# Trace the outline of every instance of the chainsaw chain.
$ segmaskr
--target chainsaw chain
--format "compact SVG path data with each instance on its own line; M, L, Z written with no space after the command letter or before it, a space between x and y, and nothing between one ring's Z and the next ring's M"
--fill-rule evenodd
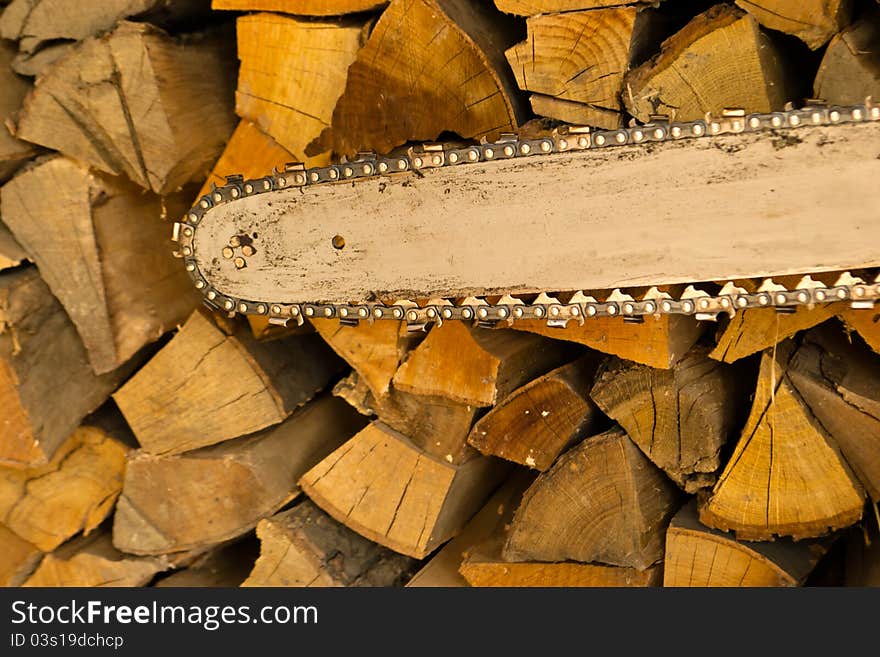
M183 258L185 268L209 307L227 312L268 316L269 323L285 325L292 320L301 325L307 318L335 318L348 325L384 319L405 321L411 330L422 330L429 324L458 320L491 327L521 320L542 320L554 328L596 317L623 317L625 321L642 322L646 316L672 314L694 315L697 319L716 320L720 314L734 315L737 310L772 307L781 312L794 312L797 307L847 300L853 308L872 308L880 298L880 271L844 272L829 286L806 275L790 290L768 278L758 282L751 291L729 282L712 293L690 284L676 299L654 286L637 299L617 288L600 299L582 292L568 293L564 302L546 291L529 302L509 295L499 297L470 297L455 299L397 300L392 303L280 303L236 298L214 288L198 268L193 247L195 232L213 207L247 197L277 190L496 160L690 139L705 139L720 135L880 121L880 107L869 98L862 105L830 106L815 101L798 110L786 105L786 111L748 114L741 110L725 110L721 116L686 122L671 122L664 117L653 117L651 123L614 130L597 130L580 126L562 126L543 138L521 139L514 134L503 134L498 141L457 147L440 144L426 144L408 149L405 154L386 157L367 152L329 167L306 168L293 162L263 178L245 180L241 175L228 176L225 184L200 197L182 221L174 224L172 239L180 245L174 255Z

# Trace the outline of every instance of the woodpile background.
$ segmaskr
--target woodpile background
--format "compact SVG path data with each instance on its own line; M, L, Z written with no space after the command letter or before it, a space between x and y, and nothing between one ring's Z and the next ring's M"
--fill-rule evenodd
M253 586L583 586L880 584L880 313L833 303L788 314L752 309L717 324L670 316L637 324L610 317L554 330L540 323L496 330L452 324L414 335L390 321L351 329L325 319L291 331L205 311L171 252L170 226L203 189L233 173L256 176L292 160L314 165L363 150L385 151L421 140L497 138L504 131L546 129L559 120L607 128L662 113L685 121L732 106L763 112L809 96L845 104L880 95L880 10L873 0L666 1L655 3L593 0L307 0L54 0L4 0L0 10L0 326L0 585Z

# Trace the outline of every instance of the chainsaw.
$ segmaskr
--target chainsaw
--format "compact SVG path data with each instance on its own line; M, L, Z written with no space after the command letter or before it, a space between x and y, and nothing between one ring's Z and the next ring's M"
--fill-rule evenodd
M271 324L303 323L308 318L335 318L348 325L379 320L403 320L412 331L455 319L489 327L536 319L558 328L600 317L619 317L635 323L666 314L685 314L707 321L755 307L792 313L799 307L845 301L855 308L872 308L880 294L880 108L868 98L863 104L843 107L810 101L804 106L765 114L731 110L696 121L678 122L662 117L613 131L563 125L534 137L504 133L497 141L417 145L383 156L365 152L326 167L308 168L294 162L257 180L233 175L201 197L172 231L178 254L208 307L232 313L264 315Z

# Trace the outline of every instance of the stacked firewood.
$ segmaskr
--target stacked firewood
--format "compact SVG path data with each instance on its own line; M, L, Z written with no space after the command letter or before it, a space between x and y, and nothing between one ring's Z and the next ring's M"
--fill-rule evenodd
M648 317L641 324L610 316L556 329L536 320L501 329L449 323L415 334L393 321L348 328L328 319L288 328L206 311L173 253L169 228L201 192L233 173L256 177L294 160L313 166L362 151L386 152L418 141L495 139L504 132L546 129L561 121L609 129L660 114L684 121L732 107L767 112L804 97L849 104L880 93L880 12L874 2L765 0L761 3L484 0L212 0L138 0L79 3L72 0L10 0L0 18L0 299L0 585L315 586L646 586L880 584L877 504L880 499L880 311L830 303L789 313L754 308L714 323L687 316ZM816 275L830 285L840 272Z

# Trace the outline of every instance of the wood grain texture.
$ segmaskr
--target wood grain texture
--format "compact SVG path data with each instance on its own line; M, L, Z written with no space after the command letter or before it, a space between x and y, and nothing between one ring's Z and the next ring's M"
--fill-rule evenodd
M145 346L185 320L199 302L190 280L168 248L156 248L167 241L170 227L162 218L163 211L173 215L184 212L191 200L188 194L178 193L165 198L147 193L127 180L93 173L70 158L54 157L29 168L4 186L0 209L7 225L40 269L40 273L72 319L88 351L93 369L101 375L118 367Z
M399 586L415 564L414 560L382 547L364 538L333 519L310 501L305 500L291 509L260 521L256 530L261 542L260 556L242 586L309 587L346 587Z
M696 502L685 505L673 518L666 535L666 547L663 574L663 585L667 587L772 587L801 585L827 550L827 544L820 541L795 541L784 539L768 542L752 542L738 541L733 533L723 532L706 527L699 523Z
M770 38L760 30L755 18L727 5L717 5L694 19L680 31L665 41L659 54L628 73L624 83L623 99L628 111L639 120L647 122L652 114L668 114L672 120L686 121L700 119L708 112L719 114L726 108L734 107L743 108L748 112L765 112L782 109L793 94L789 88L781 54Z
M296 408L310 399L344 371L344 364L325 346L317 335L297 335L262 343L256 341L240 328L234 335L227 335L198 310L189 318L180 331L152 360L113 395L145 451L155 454L178 453L216 443L256 431L281 422Z
M880 230L872 211L880 202L880 189L874 183L880 175L880 123L822 128L803 127L797 133L798 143L778 144L764 135L749 134L657 144L651 152L637 146L424 170L422 177L404 173L379 181L364 178L349 185L318 185L272 193L272 222L265 221L267 201L258 194L216 207L195 234L194 249L199 268L220 290L238 298L293 302L328 300L359 302L368 299L488 294L502 290L516 294L547 290L600 290L623 286L655 285L828 271L880 265L876 248ZM219 254L232 234L257 232L256 253L241 271ZM827 217L835 216L837 239L827 240ZM347 241L344 249L335 249L330 240L338 233ZM437 231L437 216L443 216L443 231ZM451 263L448 244L457 245ZM645 180L651 180L651 193L645 193ZM732 237L729 225L739 226ZM528 253L529 259L509 256Z
M593 126L605 129L615 129L622 126L622 114L618 111L602 109L591 105L578 102L560 99L552 96L532 93L529 97L529 102L533 112L537 115L545 117L551 117L568 124Z
M29 258L6 226L0 223L0 270L16 267Z
M132 453L128 463L122 493L118 501L113 528L113 542L118 549L134 554L160 554L207 547L239 536L254 528L259 520L276 512L298 494L296 483L300 476L342 444L364 425L363 419L343 402L329 395L309 404L278 426L256 434L182 454L166 456L154 456L141 452Z
M212 0L212 6L214 10L257 11L287 13L303 16L336 16L380 9L386 5L389 0Z
M831 104L861 104L868 95L880 99L880 8L867 14L861 19L832 38L825 52L814 82L814 96L825 100Z
M574 10L591 9L620 5L635 4L635 1L625 0L495 0L495 4L501 11L522 16L530 16L540 14L547 14Z
M615 359L607 361L597 377L589 394L603 412L618 422L649 459L681 487L691 493L714 484L717 470L721 467L721 449L741 425L742 409L748 401L750 381L742 369L723 365L708 358L708 349L695 347L672 370L660 370Z
M542 471L547 470L559 454L571 444L596 431L603 422L598 408L590 397L590 388L600 361L593 355L587 355L551 371L515 390L502 400L475 424L468 437L468 442L484 454L496 456Z
M453 401L480 407L491 406L528 380L553 368L575 352L568 344L518 332L501 330L471 329L461 322L450 322L433 329L425 340L413 351L394 376L393 383L396 389L417 394L443 397ZM451 360L460 363L456 368L440 367Z
M29 81L12 71L11 64L16 54L15 46L5 41L0 41L0 88L4 89L0 97L0 183L4 182L10 176L25 162L35 155L38 150L36 146L16 138L11 133L6 127L8 123L19 110L25 97L32 87ZM7 14L8 10L3 12L0 16Z
M80 531L87 534L98 526L111 511L121 489L128 447L98 428L85 426L76 429L60 447L47 465L28 469L0 468L0 516L4 525L43 551L49 552Z
M17 535L17 534L0 523L0 576L0 587L12 587L21 585L30 575L37 566L42 558L43 554L38 548Z
M567 452L527 490L512 522L502 556L506 561L561 561L596 562L644 570L663 557L665 525L677 509L679 495L674 485L642 453L619 427L589 438Z
M517 99L515 83L504 58L503 51L516 38L507 21L487 3L472 3L461 0L391 0L349 70L345 90L334 110L329 129L313 145L310 152L329 150L350 155L362 150L385 152L409 141L427 141L435 139L445 130L465 138L495 137L514 128L524 116Z
M737 538L748 540L767 540L777 536L791 536L797 539L817 536L854 523L862 516L865 493L834 440L806 406L790 372L795 351L792 341L788 340L764 352L750 416L732 455L713 490L712 496L700 507L700 520L703 524L724 531L735 531Z
M231 64L221 35L197 38L181 43L149 25L122 21L111 34L83 41L47 70L25 102L18 124L18 137L61 151L106 173L124 175L142 187L161 193L172 192L190 180L202 181L236 125L230 101Z
M815 51L823 45L848 22L852 4L844 0L736 0L736 4L750 13L765 27L797 36Z
M434 458L419 450L402 435L381 424L373 423L303 476L299 486L319 506L336 519L367 538L398 552L417 558L423 558L458 532L479 508L507 470L502 462L484 457L473 458L461 465L454 465Z
M838 316L844 323L848 330L856 332L874 352L880 353L880 310L876 309L872 310L860 310L844 309Z
M334 108L345 88L347 72L366 37L364 18L341 21L316 21L265 13L242 16L237 21L238 56L240 63L236 100L236 112L242 117L251 121L299 160L311 166L323 165L328 157L320 151L307 154L319 157L307 160L306 146L329 125Z
M61 444L80 423L83 418L102 404L130 371L126 367L98 377L90 367L85 349L75 328L61 306L33 268L5 273L0 279L0 408L5 409L0 422L0 464L20 468L47 464Z

